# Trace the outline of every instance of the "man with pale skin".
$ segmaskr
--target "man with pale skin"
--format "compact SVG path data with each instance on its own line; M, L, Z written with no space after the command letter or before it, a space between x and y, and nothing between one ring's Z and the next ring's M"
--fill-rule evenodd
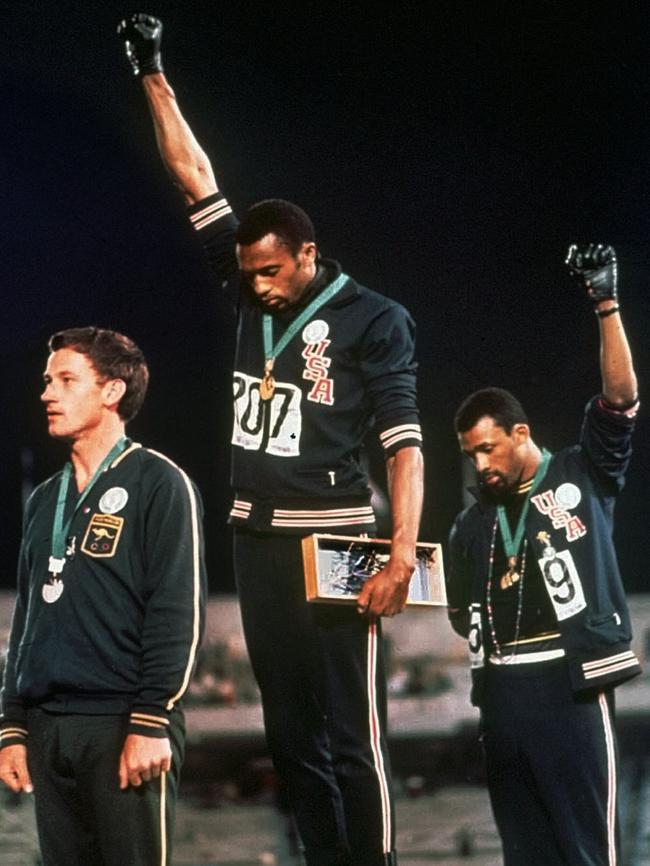
M479 705L489 793L503 848L505 866L612 866L617 860L620 836L617 813L617 762L613 688L641 671L631 646L630 618L612 536L615 498L622 489L631 454L631 439L638 407L636 374L619 307L616 256L610 245L572 245L566 258L570 274L591 300L599 328L602 392L587 403L579 442L552 454L535 442L523 407L513 395L500 388L483 388L465 399L456 413L455 426L462 453L473 462L477 476L476 501L458 516L451 533L447 575L450 619L455 630L468 639L472 679L472 703Z
M233 376L232 486L235 492L229 521L233 528L235 575L248 650L262 695L267 741L297 824L307 866L392 866L396 865L394 812L386 734L386 696L381 654L381 617L399 614L405 606L414 565L423 489L421 433L416 402L413 322L404 307L358 284L333 260L320 256L311 220L299 206L276 198L256 203L238 222L217 184L211 164L182 115L160 61L162 22L138 13L119 25L131 66L142 83L163 164L187 204L189 220L207 254L216 284L237 312L237 340ZM301 539L317 531L346 535L377 534L368 480L360 458L364 437L373 430L383 447L388 477L392 518L391 553L387 566L367 581L355 606L308 604L305 597Z
M149 375L143 355L131 340L115 332L94 328L74 328L52 336L41 398L50 436L67 444L70 458L62 471L38 486L26 504L16 603L0 700L0 779L14 792L34 793L40 842L45 866L124 865L145 866L169 863L175 801L183 749L184 730L180 703L193 668L201 630L205 577L202 554L201 505L193 483L170 459L140 446L126 437L125 425L141 408Z

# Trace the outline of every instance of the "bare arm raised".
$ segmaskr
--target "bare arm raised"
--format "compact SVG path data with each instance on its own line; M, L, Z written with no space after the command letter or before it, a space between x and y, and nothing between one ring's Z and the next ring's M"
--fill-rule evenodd
M187 203L191 205L218 191L210 161L196 139L180 110L173 90L166 78L162 67L160 50L162 34L162 24L157 18L138 12L129 19L122 21L118 27L118 32L125 40L126 53L136 75L140 76L153 121L158 148L163 162L175 185L179 187Z
M617 279L617 262L614 247L590 244L582 247L571 245L566 261L571 274L592 299L599 322L600 340L600 363L603 395L608 404L615 408L627 408L637 400L637 381L630 349L619 311Z

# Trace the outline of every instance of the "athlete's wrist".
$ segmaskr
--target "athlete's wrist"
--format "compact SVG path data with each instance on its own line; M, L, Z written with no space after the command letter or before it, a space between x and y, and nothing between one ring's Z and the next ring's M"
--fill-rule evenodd
M406 546L397 548L393 545L391 549L391 554L389 560L389 565L392 570L400 575L400 582L405 582L409 581L416 566L416 559L414 547Z

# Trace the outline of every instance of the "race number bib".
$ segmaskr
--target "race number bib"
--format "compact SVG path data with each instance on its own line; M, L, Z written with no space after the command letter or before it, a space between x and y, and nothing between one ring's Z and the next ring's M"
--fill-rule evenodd
M300 410L302 395L300 389L289 383L276 382L273 397L265 402L260 399L260 379L235 371L233 384L234 392L234 419L232 444L248 450L259 450L278 456L292 457L300 455L300 442L302 419Z
M484 652L481 613L479 605L472 605L470 615L470 624L468 638L468 642L470 661L470 666L472 669L484 667Z
M585 608L586 604L582 584L570 551L566 550L557 552L551 548L547 548L548 554L538 560L539 566L545 581L548 594L554 607L559 622L577 614Z

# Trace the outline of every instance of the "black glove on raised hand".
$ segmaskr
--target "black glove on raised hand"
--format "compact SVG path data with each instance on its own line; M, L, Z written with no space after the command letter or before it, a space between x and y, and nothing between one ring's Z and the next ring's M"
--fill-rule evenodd
M130 18L120 21L116 32L125 39L126 54L132 66L135 75L144 75L163 72L161 57L161 42L163 25L159 19L142 13L135 13Z
M588 294L595 304L605 300L617 300L617 262L614 248L608 245L592 244L584 246L578 246L574 244L569 247L566 262L570 274Z

